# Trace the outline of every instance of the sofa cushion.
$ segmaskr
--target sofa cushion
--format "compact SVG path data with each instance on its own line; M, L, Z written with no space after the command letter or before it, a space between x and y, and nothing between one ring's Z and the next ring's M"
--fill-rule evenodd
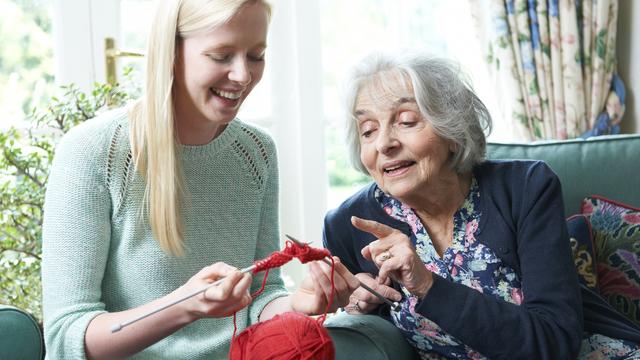
M636 208L598 196L592 196L584 199L582 205L582 212L589 217L593 233L595 248L598 277L598 287L601 295L608 300L610 304L640 326L640 209Z
M582 214L578 214L567 218L567 227L575 265L578 273L579 281L593 291L598 292L596 259L595 258L594 245L591 226L588 217Z

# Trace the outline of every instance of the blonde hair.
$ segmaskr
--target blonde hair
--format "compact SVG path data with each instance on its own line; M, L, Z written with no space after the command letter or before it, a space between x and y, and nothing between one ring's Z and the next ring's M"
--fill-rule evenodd
M147 181L143 203L147 206L150 224L154 237L164 252L171 255L180 256L184 254L183 226L181 214L181 203L184 197L183 188L184 179L178 153L177 139L174 128L175 117L172 93L174 82L174 68L177 40L199 33L209 31L229 21L245 4L259 2L264 3L270 18L270 6L265 0L163 0L158 3L149 34L147 53L145 95L130 110L130 138L132 155L136 168Z

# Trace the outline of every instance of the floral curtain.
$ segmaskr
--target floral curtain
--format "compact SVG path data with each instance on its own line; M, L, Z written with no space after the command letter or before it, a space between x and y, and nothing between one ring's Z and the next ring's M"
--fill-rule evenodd
M619 124L624 111L625 86L616 73L615 43L618 8L618 0L469 0L490 69L506 116L512 119L517 136L524 140L563 139L619 132Z

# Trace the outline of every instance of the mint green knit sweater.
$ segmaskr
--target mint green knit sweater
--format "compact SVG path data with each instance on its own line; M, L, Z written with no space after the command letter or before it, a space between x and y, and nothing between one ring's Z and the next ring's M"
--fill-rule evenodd
M241 268L248 266L279 248L278 199L278 178L275 146L270 137L256 128L236 120L232 121L220 136L208 144L200 146L179 146L188 194L183 206L186 252L185 257L171 257L162 252L152 235L146 214L139 216L144 189L144 181L131 163L127 114L124 109L117 109L88 121L71 130L58 146L47 188L44 217L42 277L43 283L44 329L48 359L85 359L84 336L89 321L99 313L125 310L142 305L167 294L179 287L202 268L219 261ZM232 317L217 319L200 319L132 357L138 359L226 359L233 328ZM238 313L237 322L240 329L256 321L267 302L286 294L279 272L272 271L264 292L247 308ZM262 278L261 274L253 278L252 292L259 288Z

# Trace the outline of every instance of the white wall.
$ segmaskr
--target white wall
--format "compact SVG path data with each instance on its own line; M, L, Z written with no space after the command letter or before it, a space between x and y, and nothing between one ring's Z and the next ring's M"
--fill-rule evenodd
M626 109L621 125L623 133L635 133L640 132L640 2L636 0L619 0L620 9L617 30L617 46L618 68L620 75L625 83L626 91L627 89Z
M306 69L321 69L320 61L321 57L320 49L317 45L321 40L318 14L318 0L272 0L277 9L271 22L267 71L271 71L272 87L271 91L273 112L270 127L277 143L280 174L280 219L282 235L286 233L304 241L313 242L313 246L321 246L321 240L324 215L326 211L326 175L324 148L324 123L322 107L322 80L320 72L307 71ZM295 260L283 267L283 273L289 275L297 285L304 277L307 268ZM309 26L300 26L301 21Z

